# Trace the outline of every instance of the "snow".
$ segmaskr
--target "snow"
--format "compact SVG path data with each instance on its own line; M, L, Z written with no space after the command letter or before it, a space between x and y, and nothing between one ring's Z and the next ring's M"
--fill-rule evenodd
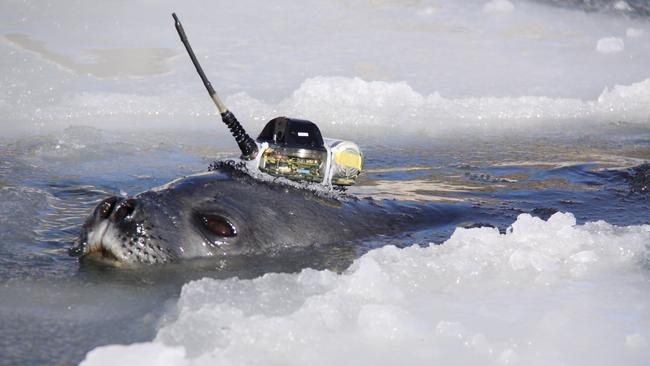
M128 347L128 348L130 352L123 352L127 347L118 345L106 346L99 350L94 350L88 353L88 359L93 360L93 364L105 366L120 365L147 365L172 366L185 364L185 350L181 347L166 347L161 344L134 344ZM109 358L105 358L101 356L95 356L100 352L110 352L115 354Z
M542 127L547 130L560 129L569 134L572 127L579 131L586 126L607 124L613 119L646 124L650 113L650 79L629 85L616 85L611 89L605 88L596 99L590 100L533 96L507 97L484 97L452 98L436 93L425 95L418 93L406 83L392 83L380 81L366 81L359 78L317 77L305 81L291 96L276 104L267 104L242 93L227 99L227 103L244 115L257 116L262 122L277 114L307 117L315 115L320 116L319 123L325 134L339 132L343 128L347 131L359 131L368 134L388 135L398 131L430 136L446 133L471 130L477 131L527 131Z
M269 365L393 364L428 365L433 363L499 365L503 364L542 365L550 364L641 365L650 360L649 329L650 282L647 271L650 242L650 226L616 227L601 221L576 226L574 215L558 212L547 221L521 214L505 235L492 228L458 229L444 244L400 249L390 246L368 252L342 274L307 269L297 274L269 274L253 280L198 280L184 286L175 312L163 324L153 342L128 346L100 347L89 353L83 365L100 365L107 360L145 360L150 364L203 365L213 364L228 365L250 364ZM159 358L169 352L170 358Z
M620 11L624 11L628 12L633 10L627 2L621 0L616 2L613 7L617 10Z
M596 47L597 51L604 54L609 54L618 53L623 51L625 46L624 42L621 38L615 37L606 37L598 40Z
M644 31L643 29L631 28L627 28L626 31L626 36L629 38L638 38L643 36L645 32Z
M483 7L483 11L487 13L496 13L503 14L512 13L515 8L512 2L505 0L492 0L486 3L485 3Z
M31 133L63 129L73 124L126 129L158 127L213 129L215 110L198 79L172 26L171 10L179 14L197 54L216 89L226 101L244 93L272 110L297 93L321 93L324 106L332 107L334 100L348 105L353 91L368 93L355 103L371 107L384 101L394 118L401 104L416 105L418 98L439 95L444 98L441 111L434 110L430 124L452 126L456 119L479 118L488 127L495 112L477 113L476 108L495 110L514 104L514 118L528 118L524 110L531 110L533 118L549 104L565 106L575 100L593 101L605 88L642 82L648 78L647 66L650 44L631 40L649 29L644 19L576 11L524 1L427 1L421 2L309 0L305 6L284 0L273 4L248 0L229 5L227 11L219 4L203 0L185 5L164 1L154 6L145 1L136 1L129 7L107 4L99 5L67 0L54 6L35 7L29 3L11 2L0 16L0 48L5 56L0 65L7 72L0 78L0 125L4 131L22 130ZM230 107L246 126L263 117ZM328 118L315 113L326 108L294 109L317 121ZM118 71L101 67L109 58L121 60ZM626 57L594 57L594 46L599 52L624 53ZM218 23L204 14L226 14ZM318 90L310 90L318 80L324 81ZM337 87L344 87L340 99L335 92ZM430 107L418 114L431 113ZM557 108L546 116L558 114ZM567 106L571 115L577 111ZM89 74L87 67L98 72Z

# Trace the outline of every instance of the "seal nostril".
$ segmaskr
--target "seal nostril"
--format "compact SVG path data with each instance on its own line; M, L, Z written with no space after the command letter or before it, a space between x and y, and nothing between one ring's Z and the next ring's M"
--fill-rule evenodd
M117 197L113 196L108 198L107 198L101 202L98 206L97 211L98 216L102 219L107 219L110 215L113 210L118 199Z
M135 199L127 199L119 204L112 216L113 221L120 221L133 213L135 209Z

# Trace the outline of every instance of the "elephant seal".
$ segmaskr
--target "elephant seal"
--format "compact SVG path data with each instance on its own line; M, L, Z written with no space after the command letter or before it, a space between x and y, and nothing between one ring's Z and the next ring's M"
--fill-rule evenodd
M129 198L108 197L99 203L83 226L78 240L70 250L72 256L96 260L113 265L170 263L184 259L246 255L276 255L286 249L332 244L384 234L396 234L407 228L423 224L442 223L448 224L458 217L459 207L451 205L420 206L357 198L281 179L266 180L252 175L241 162L228 161L213 165L209 172L185 177Z

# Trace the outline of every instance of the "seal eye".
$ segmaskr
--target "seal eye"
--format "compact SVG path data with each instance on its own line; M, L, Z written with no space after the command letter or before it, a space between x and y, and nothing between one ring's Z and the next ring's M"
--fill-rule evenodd
M204 228L212 234L221 237L233 237L237 235L236 228L226 219L220 216L210 215L199 215L199 221L203 224Z

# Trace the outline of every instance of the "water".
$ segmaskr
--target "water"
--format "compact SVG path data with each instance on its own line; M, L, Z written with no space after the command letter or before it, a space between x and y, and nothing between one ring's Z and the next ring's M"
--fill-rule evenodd
M142 363L175 364L368 364L420 363L477 364L647 364L650 360L649 265L650 197L633 186L634 170L650 158L650 89L647 5L643 2L570 2L336 1L314 0L307 3L197 2L185 4L134 2L105 5L82 2L4 2L1 19L0 126L0 342L1 364ZM177 11L210 78L229 106L254 136L272 116L286 115L318 121L325 136L352 139L360 144L366 156L366 172L350 193L426 204L453 203L466 208L467 220L459 225L445 225L354 243L354 252L340 248L324 253L302 253L272 264L262 258L152 269L124 270L82 265L66 254L88 212L107 195L132 195L180 176L205 170L212 160L235 155L235 146L218 122L172 26L170 11Z

